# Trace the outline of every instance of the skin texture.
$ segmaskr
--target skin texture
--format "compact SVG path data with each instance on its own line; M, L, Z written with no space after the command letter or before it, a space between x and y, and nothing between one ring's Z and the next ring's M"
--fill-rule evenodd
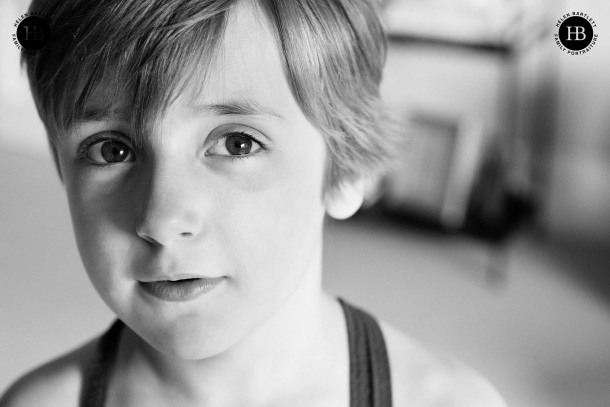
M259 11L241 4L230 19L223 46L200 93L181 95L167 112L162 112L148 143L138 148L131 144L128 120L114 119L80 124L58 144L60 169L67 193L80 254L91 281L105 302L127 324L118 351L118 362L110 383L107 406L213 405L218 406L349 406L349 365L345 322L338 302L321 291L322 224L325 213L338 218L350 217L362 202L362 183L356 182L325 194L323 187L326 151L322 136L303 115L293 97L283 73L276 45ZM480 378L457 364L444 362L383 323L391 364L395 406L503 406L493 390ZM0 399L0 406L77 406L84 368L94 355L94 342L23 377ZM186 277L224 277L221 284L198 298L183 302L166 302L143 292L139 282ZM242 131L259 141L247 156L237 159L227 158L226 135ZM245 101L264 107L266 114L224 116L208 106ZM123 153L124 161L104 166L103 145L113 140ZM96 91L87 108L96 109L105 103L103 86Z

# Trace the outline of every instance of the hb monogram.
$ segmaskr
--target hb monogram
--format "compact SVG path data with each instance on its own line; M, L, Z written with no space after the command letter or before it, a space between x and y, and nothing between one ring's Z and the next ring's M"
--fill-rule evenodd
M577 41L581 41L586 39L585 28L582 26L566 26L567 30L567 40L570 41L572 40L572 34L575 34L575 38L573 38ZM572 28L575 28L574 32L571 31Z

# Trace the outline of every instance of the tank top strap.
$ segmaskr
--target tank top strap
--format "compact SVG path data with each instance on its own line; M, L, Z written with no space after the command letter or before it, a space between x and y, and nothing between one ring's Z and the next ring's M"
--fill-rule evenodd
M368 313L351 305L339 298L339 301L343 308L346 320L348 334L350 363L350 407L392 407L392 402L390 370L385 341L379 325L375 319Z
M100 338L98 342L96 359L90 364L86 370L81 395L81 407L104 407L109 379L119 346L120 334L124 325L122 321L117 319L105 333Z

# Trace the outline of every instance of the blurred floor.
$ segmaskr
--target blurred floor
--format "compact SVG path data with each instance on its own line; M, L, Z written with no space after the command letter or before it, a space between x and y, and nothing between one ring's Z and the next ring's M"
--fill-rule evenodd
M600 251L588 249L588 253L575 245L560 246L547 244L524 234L515 236L501 248L468 237L447 235L419 228L413 228L373 215L361 215L352 220L343 222L328 221L325 245L325 286L328 290L366 308L422 342L461 359L486 375L499 389L512 407L607 407L610 403L610 298L607 282L610 259ZM0 349L0 392L18 375L42 361L67 350L105 329L112 317L89 283L80 263L72 234L65 197L50 159L32 156L0 146Z
M420 341L463 360L484 374L498 387L510 406L539 407L608 407L610 401L610 297L600 293L610 290L609 285L591 290L590 279L582 279L594 262L596 271L610 270L610 255L603 257L598 253L595 262L576 251L566 252L565 247L544 243L526 235L515 236L501 248L472 238L406 227L387 219L369 215L357 217L349 222L331 222L326 241L326 287L366 307Z

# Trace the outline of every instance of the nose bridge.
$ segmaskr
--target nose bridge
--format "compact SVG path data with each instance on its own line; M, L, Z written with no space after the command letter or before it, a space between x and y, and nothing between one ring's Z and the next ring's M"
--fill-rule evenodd
M145 167L136 187L139 191L139 200L140 212L136 231L139 236L153 244L167 245L176 240L182 240L193 237L199 234L202 220L197 210L196 189L194 185L190 185L191 176L189 176L185 163L176 158L164 157L154 159Z

